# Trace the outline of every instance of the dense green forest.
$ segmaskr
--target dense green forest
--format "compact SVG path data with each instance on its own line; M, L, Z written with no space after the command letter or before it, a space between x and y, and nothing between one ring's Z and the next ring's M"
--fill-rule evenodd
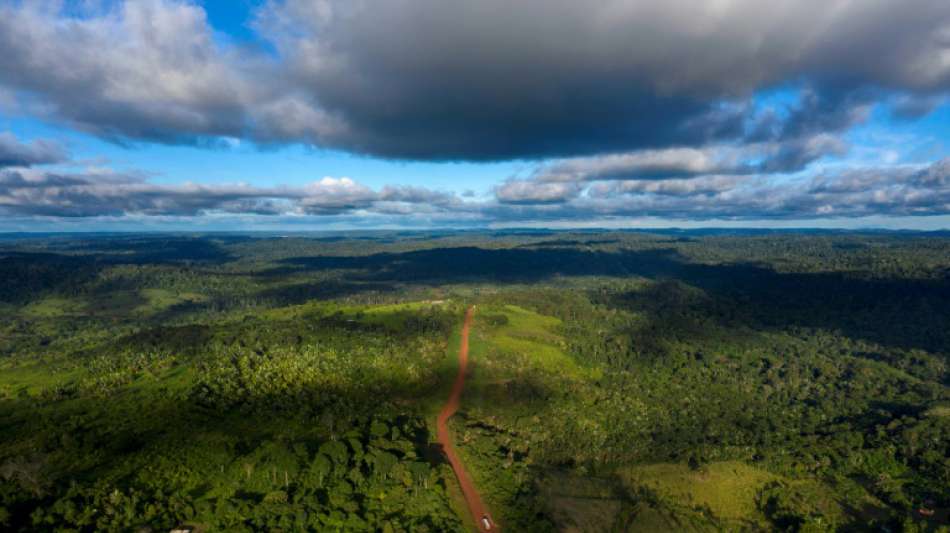
M762 232L360 232L344 234L0 235L0 529L14 531L166 531L185 524L203 531L468 531L472 526L452 472L435 441L435 418L455 375L462 315L475 304L469 381L452 425L460 453L499 524L509 531L950 531L950 235L920 233Z

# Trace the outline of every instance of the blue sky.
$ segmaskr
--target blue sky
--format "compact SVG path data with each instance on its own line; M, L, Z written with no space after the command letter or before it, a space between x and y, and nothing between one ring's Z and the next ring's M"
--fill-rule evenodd
M610 227L701 226L950 228L950 68L945 33L950 30L950 11L944 2L883 2L876 10L821 9L807 2L781 2L783 19L745 0L717 4L610 1L585 11L568 2L453 6L427 0L346 3L333 0L213 1L158 0L55 3L25 0L0 6L0 165L0 231L210 229L334 229L380 227Z

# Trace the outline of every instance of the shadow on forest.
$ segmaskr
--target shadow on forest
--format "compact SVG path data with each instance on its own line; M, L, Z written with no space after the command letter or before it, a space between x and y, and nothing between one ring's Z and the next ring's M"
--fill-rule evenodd
M601 303L646 312L655 319L674 318L677 313L700 312L726 326L747 326L758 330L797 327L837 330L848 337L873 341L886 346L946 352L950 337L950 274L938 280L865 278L858 273L780 273L767 266L753 263L705 264L690 262L673 248L611 251L582 249L577 246L616 244L609 239L586 241L563 239L509 248L445 247L396 253L387 252L361 256L307 256L282 259L276 269L235 273L225 269L210 268L207 272L211 276L250 275L266 282L279 281L283 276L321 272L329 274L326 280L302 280L273 286L258 293L261 298L285 304L358 295L392 293L401 285L433 286L448 283L536 283L567 276L641 277L662 281L674 280L702 289L708 298L701 302L683 300L680 295L667 293L676 286L667 284L623 295ZM137 236L75 240L52 244L46 252L0 250L0 301L16 302L50 290L68 293L94 278L102 268L115 264L172 264L214 267L236 259L225 245L251 239L247 237Z
M0 250L0 302L18 302L45 292L73 293L85 283L94 280L102 270L110 266L123 264L144 265L167 265L220 264L236 259L219 243L205 238L164 236L136 236L138 237L82 240L71 240L51 245L44 251Z
M75 249L85 252L95 252L100 261L136 264L164 264L197 263L220 264L236 258L223 248L222 243L244 242L251 237L221 236L214 239L168 235L145 236L137 235L121 239L113 238L105 240L79 241Z
M282 259L283 266L263 273L266 277L318 271L344 271L343 284L334 287L334 297L369 290L385 290L386 284L499 283L534 283L565 276L641 277L663 281L676 280L701 289L709 296L702 309L711 318L759 329L798 327L837 330L849 337L868 340L897 348L916 348L944 352L950 344L950 332L944 325L950 322L950 278L932 280L872 278L845 272L781 273L762 265L751 263L725 264L690 263L673 249L610 252L544 248L489 249L469 246L361 256L317 256ZM610 302L660 314L679 312L678 307L694 305L687 302L676 302L658 292L648 292L627 300Z
M322 300L340 298L356 294L375 293L390 293L396 290L393 284L380 282L364 282L360 283L334 280L293 284L266 289L258 293L259 297L280 302L284 305L301 304L313 299Z
M133 237L116 237L92 239L81 239L50 243L41 251L0 250L0 261L28 261L34 264L66 265L153 264L205 263L210 264L218 264L234 260L234 256L225 250L223 243L239 242L250 239L250 237L218 237L214 239L167 235L137 235Z

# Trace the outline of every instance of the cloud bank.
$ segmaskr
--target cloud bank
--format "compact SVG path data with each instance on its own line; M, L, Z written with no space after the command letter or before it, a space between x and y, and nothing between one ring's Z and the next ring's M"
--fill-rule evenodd
M184 184L180 185L158 185L150 183L141 175L98 170L82 173L61 173L21 168L0 170L0 215L58 217L62 218L136 215L159 216L196 216L218 213L265 215L333 215L368 212L399 212L400 206L422 205L427 209L450 209L458 200L451 194L414 187L388 187L375 191L346 177L326 177L301 187L280 186L272 187L256 187L245 184L219 185Z
M495 189L495 199L475 199L419 187L389 186L375 190L349 178L324 177L305 186L256 187L244 184L224 185L155 185L142 176L104 171L81 173L60 173L24 168L0 170L0 216L72 218L135 216L195 217L204 215L237 214L265 217L333 217L355 221L383 217L407 225L419 220L440 225L485 225L508 222L553 221L565 222L626 217L660 217L687 220L805 220L819 218L850 218L880 215L899 216L950 215L950 157L923 167L862 168L822 173L790 181L770 175L717 175L661 180L602 180L589 183L510 180Z

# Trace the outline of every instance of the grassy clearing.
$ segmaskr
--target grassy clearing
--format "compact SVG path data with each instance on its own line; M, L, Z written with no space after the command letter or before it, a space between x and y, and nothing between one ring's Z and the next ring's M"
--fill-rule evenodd
M80 300L54 297L48 297L34 302L22 308L21 313L28 318L54 318L77 314L82 312L86 309L86 304Z
M756 507L756 495L763 486L780 478L768 472L739 462L729 461L713 463L694 470L683 464L655 464L623 469L619 473L625 485L634 490L645 488L654 493L660 500L676 506L708 508L716 517L729 521L758 521L762 519Z
M798 503L810 509L826 521L841 523L845 512L837 502L834 488L813 479L789 479L737 461L714 462L694 470L683 464L651 464L622 469L617 473L623 483L631 493L648 494L657 501L651 506L642 507L634 522L636 531L658 531L669 530L659 526L659 517L680 522L678 529L686 531L705 531L713 524L730 528L767 528L770 524L760 510L757 499L765 487L778 483L797 494ZM869 509L881 504L862 492L858 499L864 499ZM650 529L655 521L659 529ZM641 525L641 515L647 522Z
M14 397L22 393L37 394L44 390L67 382L81 375L83 371L59 372L51 371L49 365L44 363L28 364L12 364L6 361L0 364L0 397Z
M933 407L926 411L925 415L929 417L950 417L950 405L942 405Z
M473 360L482 369L473 378L480 384L501 380L515 379L528 374L537 377L548 375L564 379L592 378L591 370L582 368L564 351L566 344L557 332L561 324L559 319L539 314L515 305L493 306L479 306L475 319L475 325L472 335Z

